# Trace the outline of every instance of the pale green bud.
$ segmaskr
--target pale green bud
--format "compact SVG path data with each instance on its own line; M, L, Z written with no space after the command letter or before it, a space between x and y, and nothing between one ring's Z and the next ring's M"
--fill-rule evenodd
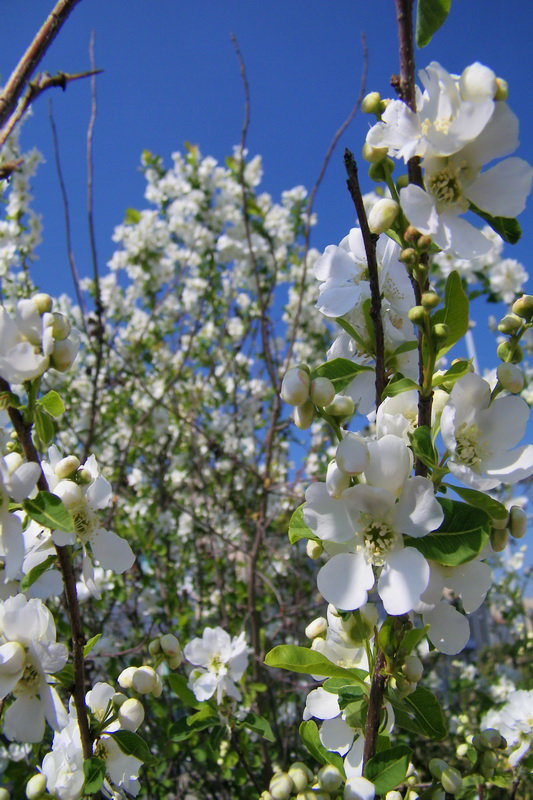
M168 633L160 637L160 642L161 648L166 656L173 658L180 656L182 657L182 649L178 640L177 637L170 633Z
M71 324L65 315L59 312L53 312L53 319L52 330L54 338L59 341L65 340L69 335L71 331Z
M299 367L295 367L288 370L283 379L280 394L282 400L290 405L299 406L306 402L309 396L310 379L308 373Z
M509 532L505 529L502 530L492 529L490 535L490 540L492 548L495 552L499 552L503 551L506 547L508 543L509 539Z
M330 404L333 400L335 396L335 388L333 384L328 378L318 377L311 382L310 391L310 398L315 405L319 407L324 407Z
M10 794L8 790L2 787L0 787L0 800L10 800Z
M371 163L377 163L386 157L388 152L388 147L375 147L365 142L362 153L365 160Z
M469 750L469 745L466 743L462 743L457 746L456 751L456 755L460 758L465 758Z
M129 698L121 705L118 711L118 719L122 728L129 731L136 732L144 720L145 712L142 704L137 698Z
M293 782L295 791L300 792L306 789L310 781L308 768L303 764L296 762L291 765L288 771L289 776Z
M422 294L421 301L422 305L425 309L429 310L433 309L440 304L440 299L438 295L434 292L425 292Z
M524 294L513 303L512 308L512 312L526 321L531 321L533 314L533 295L528 294Z
M33 295L32 299L41 317L43 314L51 311L53 303L52 298L49 294L45 293L38 293Z
M440 341L444 340L448 337L449 333L449 326L445 323L437 323L433 325L432 330L433 336L436 340Z
M80 466L80 461L75 455L69 455L58 462L54 469L54 473L59 480L70 478Z
M528 519L525 511L520 507L515 505L510 508L510 521L509 525L511 534L516 540L521 538L527 533L527 523Z
M26 786L26 797L30 800L38 800L38 798L42 797L46 790L46 778L44 774L40 773L31 777Z
M497 326L498 330L502 333L507 334L511 334L515 333L520 329L523 324L523 321L521 317L515 314L506 314L500 321Z
M335 459L328 464L328 467L326 477L326 488L329 495L335 498L339 498L344 490L350 486L350 477L347 473L340 469Z
M498 730L491 728L482 731L480 735L481 741L486 748L491 749L497 749L501 747L502 737Z
M309 428L313 421L315 411L313 403L308 399L303 405L299 405L294 409L293 416L295 424L300 430L306 430Z
M323 546L321 542L315 540L309 539L306 546L306 553L310 559L315 560L319 558L323 551Z
M138 668L131 666L126 668L122 671L118 677L118 683L122 688L127 689L132 687L133 676L134 676Z
M496 530L503 530L507 528L509 523L509 516L500 519L492 518L491 521L491 527Z
M419 237L417 244L419 250L426 250L430 248L432 244L433 240L432 240L431 236L427 235L428 234L424 234Z
M150 654L150 655L155 656L160 652L161 646L160 642L160 638L156 638L156 639L151 640L148 646L148 650Z
M265 790L261 793L260 800L273 800L272 796L268 790Z
M392 173L395 167L394 162L388 156L370 165L369 172L369 177L376 182L386 182L388 174Z
M322 617L318 617L308 624L305 630L306 637L312 640L318 637L322 637L326 634L328 626L326 618Z
M508 83L504 78L496 77L496 92L493 100L500 101L507 101L509 93L509 88Z
M484 777L488 779L492 778L495 768L497 765L498 759L495 753L490 750L487 750L482 754L480 762L480 770Z
M374 234L379 235L391 227L398 215L400 208L397 202L389 198L382 198L375 203L368 216L368 223L370 231Z
M423 675L423 664L416 654L411 654L406 657L402 670L407 679L413 683L418 683Z
M388 791L385 797L385 800L402 800L402 796L400 792L396 790Z
M51 364L57 371L64 372L68 370L74 361L78 352L78 344L69 338L62 341L56 340L54 343L51 359Z
M428 767L431 774L438 780L440 780L441 775L444 770L448 768L448 764L443 760L439 758L434 758L429 761Z
M322 767L318 772L317 777L320 788L328 792L335 792L342 784L344 780L339 770L334 765L328 764Z
M409 309L408 313L408 317L410 321L414 324L419 325L423 325L425 321L426 317L426 312L423 306L418 305Z
M289 800L294 789L294 785L292 780L288 773L282 772L275 774L270 781L269 790L272 796L273 800Z
M514 394L521 392L524 387L524 376L522 370L515 364L507 362L502 362L497 369L497 376L504 389Z
M497 355L502 361L509 362L518 363L523 360L523 351L519 344L515 342L513 343L509 341L504 341L497 347Z
M113 695L111 700L114 708L119 709L122 704L126 702L128 698L124 693L120 692L115 692Z
M353 401L350 397L341 394L337 394L332 403L325 408L325 412L331 416L340 417L348 417L354 414L355 409L355 405Z
M414 248L406 248L401 251L399 258L400 261L408 265L415 265L418 261L418 256Z
M347 432L337 447L336 456L336 462L338 467L345 473L349 475L354 475L362 473L368 467L369 459L369 453L367 444L363 436L353 432Z
M478 62L476 62L464 69L459 82L460 91L463 99L467 101L477 101L487 99L491 100L495 97L497 90L496 74L488 67Z
M90 484L93 480L92 476L88 469L82 467L77 470L76 476L77 482L81 485L86 485Z
M463 780L459 771L452 767L448 766L441 772L440 781L445 792L455 795L463 789Z
M167 657L167 664L170 669L174 670L180 667L183 661L183 655L178 655L180 656L171 657Z
M416 243L421 235L421 233L415 226L409 225L406 230L404 234L404 238L406 242L411 243Z
M381 97L380 92L374 91L367 94L362 100L361 109L363 113L374 114L379 115L381 110Z

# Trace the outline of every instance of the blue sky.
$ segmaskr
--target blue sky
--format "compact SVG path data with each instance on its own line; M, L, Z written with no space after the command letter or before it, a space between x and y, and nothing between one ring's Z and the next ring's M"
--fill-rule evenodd
M229 37L231 31L237 36L247 67L251 93L251 120L248 143L250 154L261 153L264 161L264 189L277 198L283 190L298 184L312 187L331 138L351 108L358 93L362 64L361 32L366 34L369 51L368 88L392 96L388 79L398 68L394 0L271 0L268 4L241 0L197 0L193 3L161 0L81 0L50 49L40 69L74 72L88 68L90 31L95 30L97 66L105 70L98 80L98 115L95 136L95 218L98 254L103 269L113 250L112 232L129 207L143 208L144 181L137 168L143 148L161 154L170 164L170 154L187 140L199 144L201 151L222 161L239 140L243 114L243 96L238 66ZM80 272L88 275L90 262L86 217L86 132L90 109L89 83L79 82L40 98L23 132L23 145L38 147L46 157L34 185L35 206L44 216L44 239L34 279L52 293L72 290L66 255L62 207L54 164L47 105L52 98L73 222L73 242ZM522 144L517 154L533 163L533 115L530 98L532 3L521 0L455 0L450 18L429 46L417 54L419 68L436 59L454 73L477 59L489 65L510 83L510 105L520 118ZM353 207L345 187L342 152L347 145L358 157L370 119L361 113L343 137L316 201L319 222L312 243L319 248L339 241L354 221ZM5 80L54 3L41 0L25 0L22 13L20 0L2 0L3 47L0 56L1 78ZM507 252L529 267L533 206L533 202L520 219L526 232L521 243Z

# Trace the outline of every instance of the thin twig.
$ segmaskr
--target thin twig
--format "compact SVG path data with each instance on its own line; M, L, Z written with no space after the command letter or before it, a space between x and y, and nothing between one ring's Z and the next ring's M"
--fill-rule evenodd
M365 736L363 760L363 770L369 759L373 757L376 751L377 740L380 721L380 714L387 678L382 672L385 665L385 654L379 649L376 659L370 693L369 697L368 708L365 730Z
M383 325L381 315L381 297L376 250L377 237L370 232L362 195L358 179L358 171L354 156L347 148L344 157L345 165L348 175L347 185L356 209L365 249L369 274L369 280L371 295L371 304L370 315L374 326L375 342L375 381L376 409L381 404L383 391L387 383L385 367L385 351Z
M0 127L2 127L11 114L34 71L67 18L75 6L81 0L58 0L54 8L34 38L11 75L0 96Z
M287 370L291 360L300 319L307 276L307 265L310 246L311 220L315 199L332 157L339 140L359 111L366 89L366 85L368 66L368 50L366 37L363 32L361 36L363 51L363 66L359 94L353 108L345 120L336 132L329 146L325 156L317 179L310 194L307 209L302 273L298 289L298 299L296 309L288 338L289 344L284 364L283 373Z
M64 210L67 253L75 291L82 318L82 325L86 336L88 337L87 326L86 328L87 309L84 297L81 289L79 276L72 246L70 216L68 198L62 172L60 158L57 132L53 115L51 98L49 101L49 117L52 133L55 162L63 203Z
M19 158L11 161L7 161L0 165L0 180L9 178L11 174L19 168L24 162L24 157Z

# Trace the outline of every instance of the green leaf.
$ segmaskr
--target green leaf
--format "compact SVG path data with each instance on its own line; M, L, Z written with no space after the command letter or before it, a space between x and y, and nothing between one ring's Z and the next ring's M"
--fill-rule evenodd
M187 739L195 733L207 728L211 729L211 735L220 722L219 718L207 704L202 704L202 708L197 713L181 719L172 725L170 731L170 735L173 741L181 741Z
M406 631L403 635L399 649L399 652L406 655L410 654L418 644L426 635L426 634L429 629L429 624L421 628L412 628Z
M304 504L303 504L297 508L290 519L288 534L290 543L293 544L298 541L305 538L314 540L315 541L320 541L319 539L304 522L303 511Z
M131 225L138 224L141 220L142 217L140 212L133 208L128 208L126 212L125 220L125 224L129 224Z
M395 357L402 354L406 352L410 352L417 349L418 345L418 341L406 341L401 344L391 353L386 357L386 363L388 364L395 359Z
M366 674L363 670L343 668L332 663L323 655L310 649L293 645L280 645L273 648L266 656L265 662L267 666L280 668L299 673L330 677L340 677L346 679L346 683L360 683L367 693L370 689L364 681Z
M437 498L443 508L445 515L443 522L437 531L420 538L405 537L405 544L416 548L427 558L448 566L457 566L473 559L483 550L488 541L490 529L490 521L488 515L482 510L463 503L445 498Z
M339 326L359 344L364 353L371 353L371 348L369 343L365 341L362 337L348 321L341 317L340 317L335 320Z
M455 343L465 335L469 326L469 300L463 288L461 278L457 271L452 271L448 277L445 290L445 303L444 308L437 310L431 317L432 324L443 323L448 326L448 335L446 339L440 346L437 353L437 360L447 353Z
M491 519L507 520L510 512L503 504L482 492L472 489L454 486L450 486L457 494L471 506L481 509L488 514Z
M167 676L167 680L172 690L182 701L185 705L198 709L202 707L202 703L196 699L195 695L188 687L187 682L188 682L186 677L175 673L172 673Z
M34 418L35 428L41 442L45 445L49 444L54 437L55 433L55 426L50 416L38 406L35 407Z
M60 530L67 533L71 533L75 532L73 520L67 509L59 497L47 491L41 490L34 499L27 499L23 501L23 507L29 517L41 525L52 530Z
M511 244L515 244L520 240L522 233L521 227L517 219L513 218L499 217L495 217L480 209L472 203L470 203L470 209L480 217L494 230L501 236L504 241Z
M348 359L342 358L336 358L320 365L311 372L311 380L317 377L324 377L329 379L333 383L337 393L343 390L360 372L370 370L373 368L360 365Z
M422 463L431 468L438 464L438 455L432 441L431 429L427 426L418 426L409 436L410 442L415 458L420 460Z
M302 740L305 746L312 756L321 764L331 764L338 768L343 777L345 777L344 767L342 758L338 754L329 751L321 744L317 725L312 719L301 723L299 731Z
M94 636L90 638L86 644L85 643L83 654L84 658L88 656L91 651L97 643L101 637L103 633L99 633Z
M104 760L93 756L83 761L83 771L85 779L83 787L83 794L94 794L100 790L104 780L106 772L106 764Z
M67 664L60 672L54 673L53 677L63 686L67 689L69 689L73 686L75 682L75 678L74 669L72 664Z
M376 790L376 794L383 794L394 789L403 781L407 773L408 768L412 751L405 745L399 745L382 751L373 756L366 764L364 772L364 777L373 782Z
M428 45L436 32L442 25L445 21L450 11L451 5L451 0L418 0L416 20L416 42L418 47L422 48Z
M65 411L65 407L61 397L55 390L51 390L38 401L48 414L55 418L60 417Z
M269 741L274 743L275 739L269 722L263 717L251 711L243 720L236 723L236 728L247 728L253 731Z
M423 735L434 740L443 740L447 735L447 723L438 700L430 691L419 686L412 694L402 699L390 694L389 699L394 709L396 725L412 732Z
M109 734L116 742L121 750L124 754L133 756L146 763L152 761L152 755L148 746L142 737L133 732L125 730L120 730Z
M470 360L462 359L453 364L444 374L433 375L432 384L433 388L446 384L450 387L460 378L467 374L471 371L471 364Z
M389 382L382 393L382 399L394 396L410 390L418 390L419 388L417 383L410 379L402 376Z
M20 587L21 591L24 592L31 587L36 580L45 572L47 571L49 567L55 563L57 556L54 554L49 556L42 562L31 569L30 572L25 575L21 582Z

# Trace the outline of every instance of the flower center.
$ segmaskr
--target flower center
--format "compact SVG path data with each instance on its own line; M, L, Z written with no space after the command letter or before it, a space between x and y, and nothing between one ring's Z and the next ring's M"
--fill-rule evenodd
M40 681L40 674L32 664L27 663L23 673L16 686L14 693L17 696L25 695L26 696L33 696L37 694Z
M441 207L445 207L461 203L464 204L464 201L461 184L458 178L459 169L455 170L446 165L445 167L427 178L428 188L429 192L433 195Z
M94 516L86 502L82 502L77 505L69 507L69 510L73 519L75 530L80 539L85 540L91 537L94 526Z
M362 532L364 541L363 548L368 561L375 566L379 566L383 565L386 555L393 547L397 539L397 535L387 523L375 519L368 515L364 515L368 520Z
M225 663L221 655L216 652L209 660L209 667L208 665L209 670L217 674L223 671Z
M456 443L455 456L457 460L466 465L472 467L478 465L481 460L479 453L479 438L480 432L478 427L474 424L469 425L465 421L458 429L456 433Z

